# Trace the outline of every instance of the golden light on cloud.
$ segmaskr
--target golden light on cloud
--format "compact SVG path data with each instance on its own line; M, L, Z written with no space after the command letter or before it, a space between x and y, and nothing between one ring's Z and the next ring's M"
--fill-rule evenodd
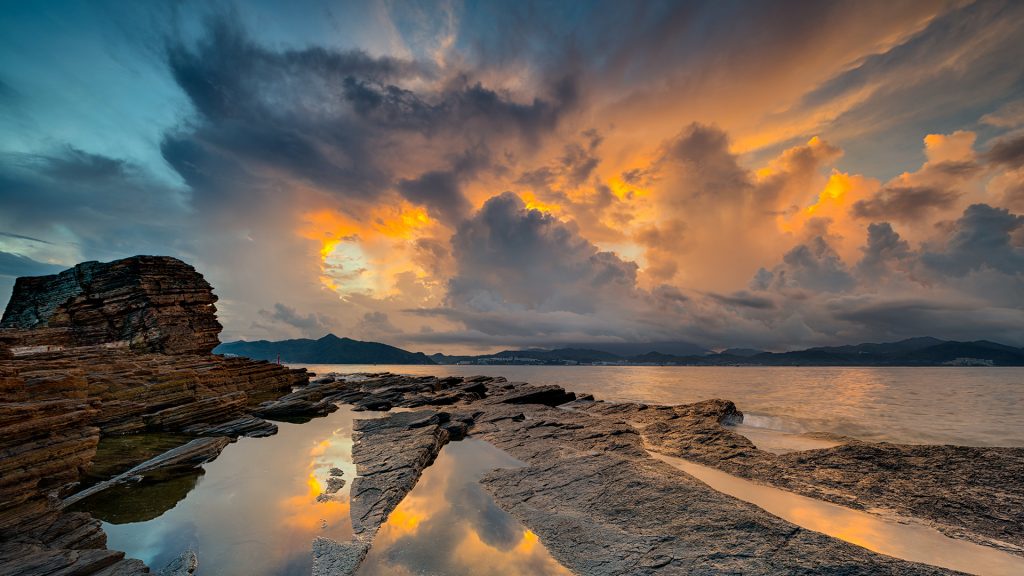
M296 233L300 236L319 243L320 274L319 279L323 287L337 293L343 298L350 293L384 294L390 289L395 274L415 268L406 257L410 244L420 237L431 232L437 225L425 208L403 200L393 204L383 204L370 208L366 218L356 219L338 210L324 209L308 212L302 215L302 224Z

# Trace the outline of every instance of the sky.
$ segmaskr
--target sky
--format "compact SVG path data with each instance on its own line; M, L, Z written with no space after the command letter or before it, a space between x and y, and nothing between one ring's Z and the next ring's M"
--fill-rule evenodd
M926 336L1024 345L1024 5L1013 1L412 2L258 1L240 2L4 2L0 17L0 301L7 301L16 276L50 274L86 260L107 261L136 254L171 254L192 264L216 287L224 341L324 336L328 332L422 351L460 353L583 343L693 342L709 348L740 346L773 350Z

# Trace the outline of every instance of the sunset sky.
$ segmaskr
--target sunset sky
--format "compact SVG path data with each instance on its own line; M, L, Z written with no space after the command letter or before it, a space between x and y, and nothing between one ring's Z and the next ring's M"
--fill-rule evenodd
M225 340L323 336L327 332L433 353L594 342L692 341L707 347L748 346L774 350L925 335L1024 344L1024 2L439 2L112 2L5 2L0 18L0 301L7 302L15 276L53 273L84 260L107 261L140 253L174 255L196 266L216 288Z

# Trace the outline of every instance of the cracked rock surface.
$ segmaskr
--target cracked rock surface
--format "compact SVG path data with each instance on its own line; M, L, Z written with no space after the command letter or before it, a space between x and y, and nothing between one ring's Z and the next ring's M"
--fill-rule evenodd
M581 574L924 574L953 574L945 569L899 560L793 525L750 504L719 493L698 480L648 455L639 431L661 445L673 445L706 455L703 461L735 459L757 448L722 424L743 417L731 402L721 400L676 407L601 403L585 397L558 408L550 406L560 398L574 400L566 391L508 383L504 379L409 377L375 374L340 380L347 400L357 404L368 395L398 407L428 405L433 395L443 398L449 412L420 411L395 414L376 420L358 421L353 457L358 463L352 498L353 525L361 525L357 533L374 533L444 444L446 427L458 421L474 436L490 442L527 464L524 468L495 470L481 480L498 504L539 535L553 556L569 569Z
M579 405L578 410L626 419L643 428L644 436L656 451L721 469L726 472L810 497L861 510L884 509L901 515L929 520L935 528L950 536L996 546L1021 555L1024 549L1024 448L987 448L944 445L908 445L864 442L853 439L835 447L778 454L760 450L753 443L723 424L740 421L743 415L727 400L711 400L689 405L671 407L597 402Z

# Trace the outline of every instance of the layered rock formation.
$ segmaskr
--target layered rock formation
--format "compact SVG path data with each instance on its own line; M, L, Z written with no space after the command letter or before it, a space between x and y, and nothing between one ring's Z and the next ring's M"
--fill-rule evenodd
M952 574L948 570L890 558L783 521L750 504L725 496L689 475L651 457L649 449L680 455L744 476L815 497L858 507L883 506L917 518L943 522L949 535L983 543L987 537L1015 543L1024 535L1024 523L1019 521L1023 449L977 449L948 446L902 446L860 443L777 456L760 450L727 426L743 418L732 401L714 400L683 406L600 403L587 396L575 399L559 387L535 387L498 378L440 378L369 374L320 379L308 389L357 406L381 404L409 408L443 404L445 410L399 413L357 423L353 456L357 469L350 508L358 539L350 543L320 542L315 546L316 565L353 574L379 526L446 442L468 433L490 442L526 463L526 467L492 472L482 480L499 505L539 535L552 555L567 567L581 574ZM967 461L971 455L993 458L993 469Z
M250 414L261 401L277 396L309 380L304 370L294 370L269 363L211 355L220 329L210 285L190 266L174 258L142 256L107 263L87 262L53 276L18 279L0 331L0 574L135 574L149 571L140 561L123 559L124 553L104 549L106 539L99 522L84 513L64 513L61 500L73 492L81 474L93 459L101 435L159 431L208 436L268 435L276 431L276 426ZM228 440L214 442L221 448Z
M31 351L35 347L107 345L123 345L133 349L170 354L208 354L219 344L218 335L221 329L214 304L217 299L208 283L194 268L173 257L137 256L108 263L86 262L55 275L17 278L10 301L0 321L0 328L29 331L20 333L20 346L14 345L14 353Z
M708 465L732 474L858 510L882 509L931 522L935 528L949 535L1024 555L1024 459L1024 448L1013 448L918 445L861 442L852 438L835 447L778 454L760 450L751 441L723 424L739 421L743 417L731 401L711 400L690 405L669 407L637 404L586 403L577 408L592 413L628 419L641 429L650 446L658 452Z

